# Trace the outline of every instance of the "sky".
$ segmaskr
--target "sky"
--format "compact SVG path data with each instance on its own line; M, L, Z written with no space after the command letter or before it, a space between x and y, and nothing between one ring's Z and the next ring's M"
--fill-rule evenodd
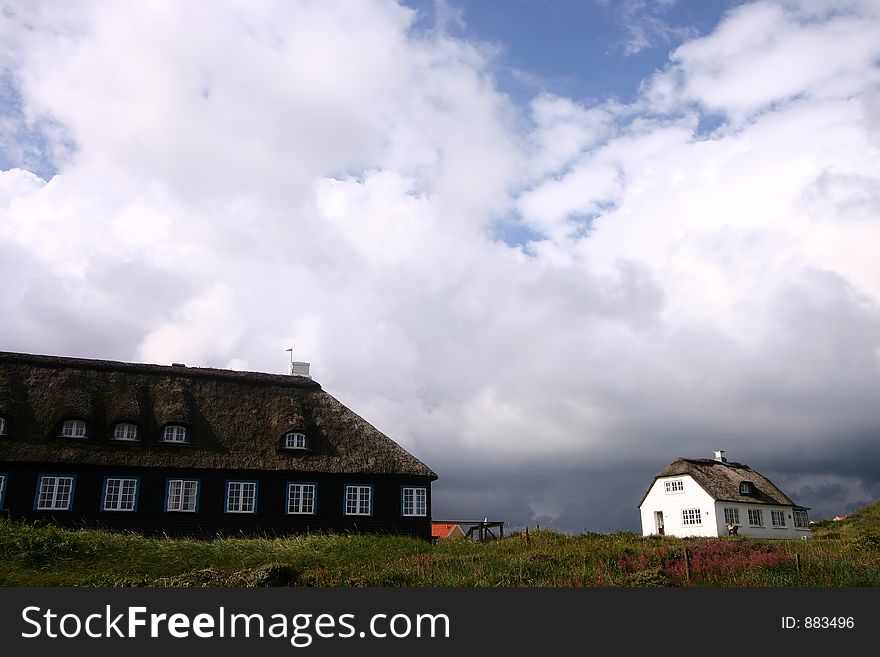
M875 0L500 2L351 0L270 2L0 2L0 350L92 358L286 373L289 346L324 388L434 469L433 517L496 520L569 532L639 530L638 504L657 472L678 457L711 458L716 448L763 473L818 519L846 512L880 498L880 3Z

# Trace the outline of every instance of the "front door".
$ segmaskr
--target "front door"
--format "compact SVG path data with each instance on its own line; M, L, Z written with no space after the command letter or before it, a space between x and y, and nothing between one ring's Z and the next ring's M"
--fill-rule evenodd
M658 535L664 535L664 528L663 511L656 511L655 516L656 530Z

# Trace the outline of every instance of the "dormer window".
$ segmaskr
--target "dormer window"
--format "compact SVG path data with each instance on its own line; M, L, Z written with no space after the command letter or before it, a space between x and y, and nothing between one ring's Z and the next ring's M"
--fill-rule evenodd
M179 425L169 425L164 428L162 441L172 443L186 443L188 440L186 427Z
M307 449L307 443L305 434L297 432L289 432L285 434L284 441L284 445L285 449L298 450L303 450Z
M745 495L752 495L754 490L752 482L746 481L742 481L739 486L740 494Z
M0 436L6 435L7 431L7 425L5 417L0 416Z
M61 430L61 436L67 438L81 438L86 436L86 422L78 419L70 419L63 422Z
M136 424L132 423L119 423L114 426L113 439L121 441L137 441L138 437L138 428Z

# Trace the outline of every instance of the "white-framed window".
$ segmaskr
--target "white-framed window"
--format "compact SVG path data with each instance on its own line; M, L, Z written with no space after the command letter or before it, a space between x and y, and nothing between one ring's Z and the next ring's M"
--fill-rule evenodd
M309 483L288 483L287 500L287 514L315 514L316 485Z
M186 427L179 425L168 425L164 428L162 440L163 442L178 443L183 443L187 442L187 431Z
M752 526L758 526L760 527L764 525L763 518L763 509L748 509L749 524Z
M751 482L747 481L742 481L739 486L740 494L745 495L751 495L753 491L753 486Z
M6 421L5 417L0 416L0 435L6 435L7 428Z
M185 512L196 512L198 508L198 497L199 481L188 479L169 479L167 487L166 507L166 511Z
M346 485L345 492L345 515L371 515L372 511L372 486L366 485Z
M284 445L285 449L307 449L306 435L299 432L287 432L284 437Z
M424 487L403 487L402 492L402 516L426 516L427 510L427 489Z
M6 474L0 474L0 509L4 508L3 507L6 487Z
M256 507L257 482L251 481L227 481L226 500L226 513L255 513Z
M697 508L682 509L682 525L701 525L701 510Z
M86 436L86 422L78 419L68 419L63 422L61 430L61 437L68 437L77 438Z
M126 441L136 441L138 438L138 426L133 423L124 422L115 424L113 436L115 440Z
M683 492L683 480L672 480L664 482L665 490L666 493L674 493Z
M731 523L736 525L740 524L739 509L737 508L724 508L724 514L725 524L731 524Z
M138 478L127 478L107 477L105 480L104 495L102 507L103 511L134 511L136 506Z
M39 481L36 505L36 510L69 510L72 504L74 481L74 476L42 475Z
M773 527L785 527L785 511L771 510L771 523Z
M793 515L794 527L801 529L805 528L809 528L809 524L808 515L806 510L794 510Z

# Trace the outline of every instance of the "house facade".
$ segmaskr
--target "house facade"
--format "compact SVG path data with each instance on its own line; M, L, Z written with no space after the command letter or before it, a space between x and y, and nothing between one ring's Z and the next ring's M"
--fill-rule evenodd
M736 534L756 537L793 539L810 535L808 508L796 504L768 479L745 464L729 462L722 451L717 451L714 459L678 459L659 472L643 497L640 508L643 535L699 536L714 537L728 535L731 524Z
M320 531L412 534L426 539L431 537L431 484L438 476L402 447L330 395L308 376L308 364L292 366L290 375L126 363L0 352L0 513L29 520L48 520L67 526L88 525L171 535L283 534Z

